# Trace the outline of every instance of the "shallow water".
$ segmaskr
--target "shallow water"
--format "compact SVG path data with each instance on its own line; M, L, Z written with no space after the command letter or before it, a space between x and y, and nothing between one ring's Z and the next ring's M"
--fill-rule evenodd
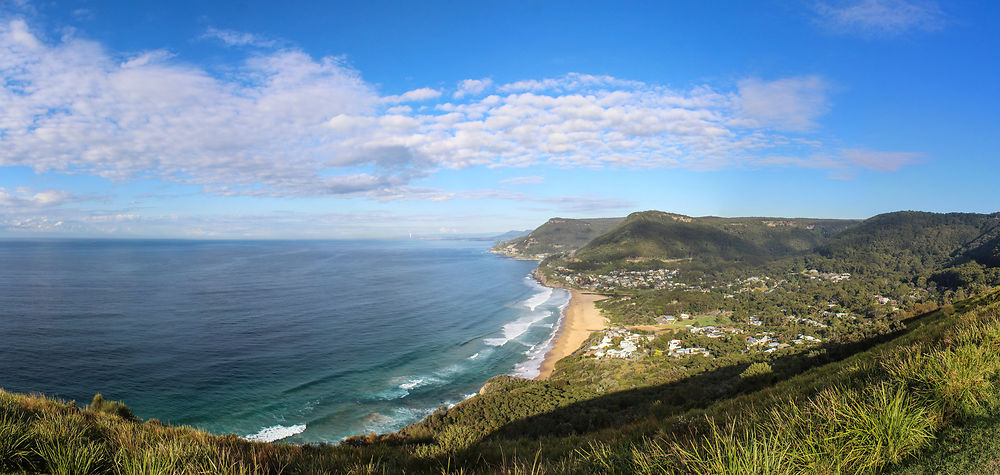
M86 402L96 392L125 401L138 416L258 439L298 442L336 441L350 434L392 431L473 394L491 376L507 373L535 376L569 293L545 288L528 277L536 262L506 259L487 253L489 243L470 241L321 241L262 242L73 240L69 241L0 241L0 387L15 392L36 392Z

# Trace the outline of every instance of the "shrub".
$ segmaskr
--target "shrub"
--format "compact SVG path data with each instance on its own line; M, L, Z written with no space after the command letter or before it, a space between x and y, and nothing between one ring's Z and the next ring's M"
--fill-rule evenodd
M740 375L740 379L750 379L771 374L773 371L771 365L765 362L759 362L749 365Z
M92 411L115 415L127 420L134 420L136 419L131 410L121 401L110 401L103 398L102 394L95 394L89 407Z
M480 436L476 430L471 427L464 425L449 425L437 435L436 440L443 451L449 453L453 453L467 448L480 440Z

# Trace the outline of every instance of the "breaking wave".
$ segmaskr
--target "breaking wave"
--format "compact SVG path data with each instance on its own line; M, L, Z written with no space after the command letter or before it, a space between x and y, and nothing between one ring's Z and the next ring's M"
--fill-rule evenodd
M303 432L307 429L305 424L289 426L276 425L264 428L257 433L245 436L244 439L255 442L272 442L286 438Z

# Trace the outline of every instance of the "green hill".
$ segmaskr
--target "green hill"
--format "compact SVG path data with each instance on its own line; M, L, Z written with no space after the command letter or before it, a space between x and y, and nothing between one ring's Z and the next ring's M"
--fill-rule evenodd
M497 243L493 248L494 252L504 254L512 257L533 258L543 258L553 254L573 252L596 237L606 232L624 219L622 218L572 219L562 218L552 218L525 236Z
M990 265L999 263L995 260L1000 234L1000 214L949 213L945 214L907 211L883 214L871 218L831 239L816 250L819 255L837 263L842 267L847 264L854 268L844 270L862 273L880 273L889 272L915 275L927 269L939 268L974 260Z
M697 218L656 211L645 211L631 214L608 232L597 237L577 252L575 257L581 261L610 262L631 259L687 259L692 258L759 263L778 257L813 249L830 237L857 224L855 220L833 220L790 218L728 218L706 217Z

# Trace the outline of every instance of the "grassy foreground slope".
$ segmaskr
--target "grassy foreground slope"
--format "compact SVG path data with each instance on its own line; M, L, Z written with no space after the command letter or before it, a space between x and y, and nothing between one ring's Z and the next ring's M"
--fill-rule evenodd
M517 396L492 402L512 419L484 435L474 432L474 418L495 417L481 413L463 420L476 406L476 397L438 416L441 426L422 434L359 438L338 446L299 446L247 442L235 436L218 436L136 419L122 406L97 399L88 409L40 397L0 393L0 472L149 474L164 473L853 473L893 470L905 473L981 473L995 469L1000 443L990 436L997 425L996 411L1000 406L1000 289L908 321L908 328L889 336L864 351L817 365L792 377L744 367L740 377L746 387L707 404L661 413L655 409L637 419L580 430L537 426L554 412L569 421L579 409L611 408L618 395L602 395L542 408L542 414L530 414L534 405L525 403L524 395L558 389L536 381L511 381L486 393ZM670 401L654 400L648 406L669 405Z

